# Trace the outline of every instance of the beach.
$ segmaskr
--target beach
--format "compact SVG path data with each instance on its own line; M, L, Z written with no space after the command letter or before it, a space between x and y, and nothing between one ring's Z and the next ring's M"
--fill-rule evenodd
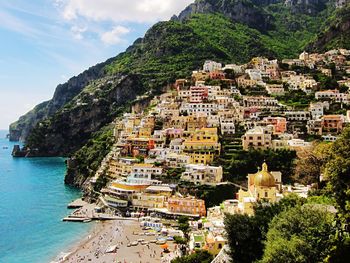
M166 242L169 246L170 253L163 253L163 248L158 244L148 242L157 238L153 234L152 237L144 234L149 231L142 230L138 221L132 220L112 220L114 221L98 222L96 225L84 239L72 247L68 252L61 255L62 259L56 259L55 262L66 263L70 262L74 263L79 262L109 263L110 262L135 263L170 262L172 258L179 254L176 250L176 244L171 241ZM114 253L105 253L109 248L113 248L114 246L118 247ZM131 246L129 245L134 242L138 242L136 246ZM143 244L140 243L144 240Z

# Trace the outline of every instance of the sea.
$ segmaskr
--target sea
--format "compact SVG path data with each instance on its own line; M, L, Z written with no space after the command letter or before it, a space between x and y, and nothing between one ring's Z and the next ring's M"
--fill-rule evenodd
M62 218L66 216L70 211L66 208L68 203L81 196L81 192L76 189L64 185L65 163L63 158L12 158L11 153L14 143L10 142L6 139L7 131L0 131L0 263L33 263L50 262L56 258L61 252L67 252L67 249L84 237L92 226L91 224L74 223L62 222Z

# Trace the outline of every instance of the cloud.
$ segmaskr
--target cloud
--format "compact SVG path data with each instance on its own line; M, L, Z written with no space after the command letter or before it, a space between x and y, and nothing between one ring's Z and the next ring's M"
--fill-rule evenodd
M71 27L71 31L73 35L74 38L78 40L80 40L84 38L83 33L87 31L87 27L86 26L82 27L80 27L75 25Z
M127 28L122 26L116 26L110 31L106 32L101 35L101 38L102 42L108 45L118 44L122 42L123 42L122 36L123 36L129 33L131 31Z
M182 10L189 4L195 0L127 0L129 1L121 0L55 0L55 5L61 8L63 17L67 20L74 20L80 17L96 21L132 22L145 23L149 23L161 20L167 20L173 15L178 13Z

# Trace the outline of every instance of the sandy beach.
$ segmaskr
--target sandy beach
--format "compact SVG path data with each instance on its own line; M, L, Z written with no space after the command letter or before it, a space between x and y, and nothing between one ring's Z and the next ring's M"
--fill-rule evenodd
M101 222L97 223L93 230L86 237L67 252L67 256L63 259L56 261L57 262L73 263L82 262L111 263L109 262L134 263L139 263L168 262L178 253L175 250L176 246L172 241L168 241L169 249L171 253L166 254L161 252L163 251L160 245L148 242L156 239L156 236L147 236L141 228L138 221L128 220L113 220L115 221ZM141 239L145 240L147 244L142 245L139 241L137 246L126 246ZM115 253L106 253L107 249L115 245L118 247Z

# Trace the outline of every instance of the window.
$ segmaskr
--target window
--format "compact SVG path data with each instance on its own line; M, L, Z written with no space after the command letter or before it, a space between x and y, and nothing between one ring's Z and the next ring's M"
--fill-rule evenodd
M269 197L268 196L268 192L266 190L265 194L265 198Z

